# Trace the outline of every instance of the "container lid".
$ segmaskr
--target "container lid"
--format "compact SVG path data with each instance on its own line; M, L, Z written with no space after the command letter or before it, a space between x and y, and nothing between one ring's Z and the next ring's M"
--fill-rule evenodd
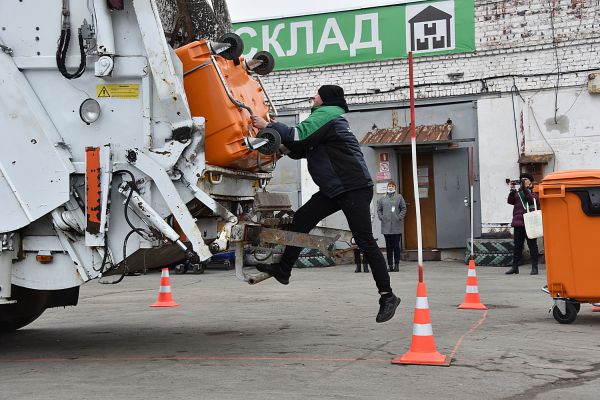
M541 186L547 185L551 185L580 186L600 186L600 170L567 170L563 171L559 171L551 173L542 179Z

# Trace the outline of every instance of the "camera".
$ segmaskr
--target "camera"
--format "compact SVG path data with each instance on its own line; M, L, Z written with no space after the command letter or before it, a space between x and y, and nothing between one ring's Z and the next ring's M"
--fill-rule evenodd
M512 180L508 178L506 178L506 184L508 185L512 184L516 185L520 185L522 184L521 180L518 179Z

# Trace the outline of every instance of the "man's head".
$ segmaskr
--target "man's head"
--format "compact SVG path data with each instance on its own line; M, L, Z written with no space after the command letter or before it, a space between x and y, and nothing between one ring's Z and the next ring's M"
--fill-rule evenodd
M316 107L320 105L327 106L339 106L347 112L349 111L347 104L344 97L344 90L340 86L334 85L322 85L318 90L318 92L314 99ZM317 104L318 100L319 98L322 104Z

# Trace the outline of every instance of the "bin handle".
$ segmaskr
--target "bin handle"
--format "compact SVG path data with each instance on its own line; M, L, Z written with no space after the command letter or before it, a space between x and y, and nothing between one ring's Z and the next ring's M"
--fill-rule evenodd
M542 198L560 198L565 197L565 185L551 186L547 186L545 185L540 187L539 197ZM560 193L554 194L550 194L545 192L548 190L553 190L558 189L560 189Z

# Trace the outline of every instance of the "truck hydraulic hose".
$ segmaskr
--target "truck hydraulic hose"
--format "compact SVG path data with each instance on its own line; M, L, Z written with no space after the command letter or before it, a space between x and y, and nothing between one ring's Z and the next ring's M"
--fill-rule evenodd
M61 16L61 20L62 24L60 37L56 54L57 67L63 76L68 79L75 79L80 77L84 72L86 68L86 57L82 31L78 28L78 40L80 52L80 64L76 72L72 73L69 73L66 68L66 58L68 51L71 36L70 13L68 0L63 0L63 6Z

